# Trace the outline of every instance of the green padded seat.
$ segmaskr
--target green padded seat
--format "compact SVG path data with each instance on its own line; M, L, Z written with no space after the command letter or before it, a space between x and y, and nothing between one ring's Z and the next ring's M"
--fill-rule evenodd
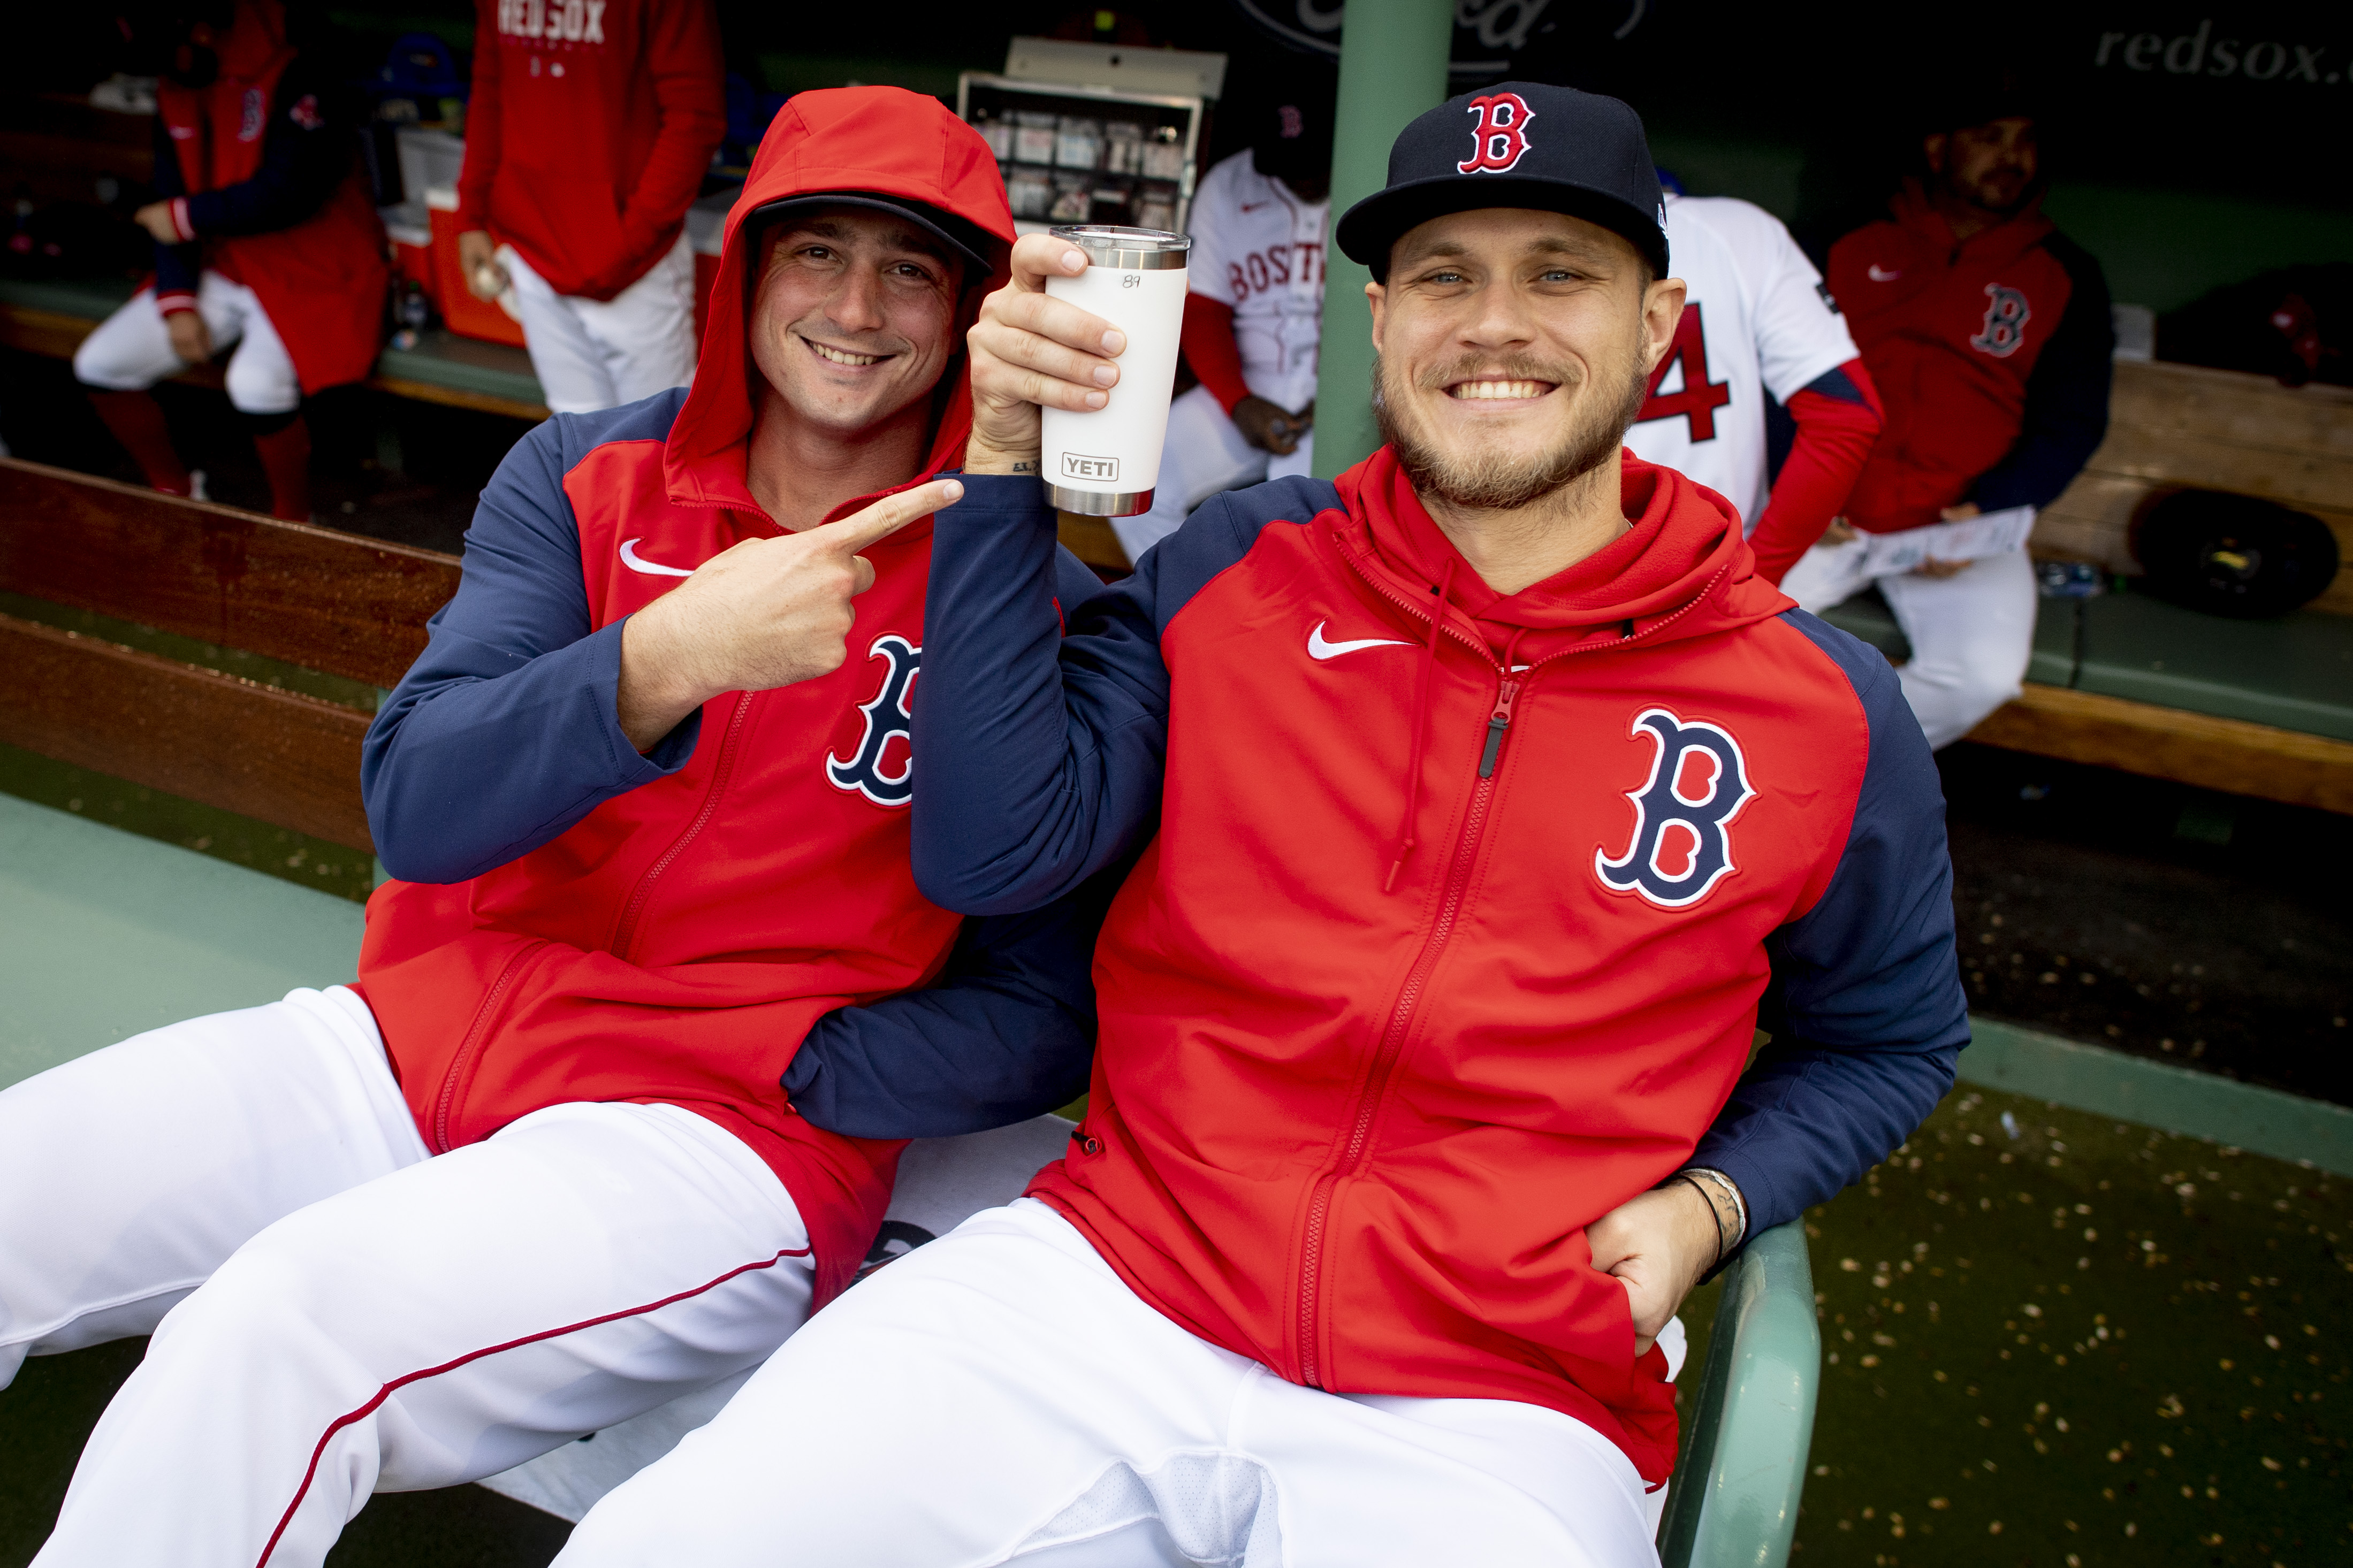
M2274 620L2235 621L2173 605L2138 592L2126 578L2119 590L2084 600L2041 598L2028 681L2353 742L2353 616L2302 611ZM1911 651L1885 603L1875 592L1867 592L1828 612L1822 618L1878 648L1893 661L1907 659Z
M135 1034L187 1017L275 1001L297 986L325 986L353 979L364 923L362 905L10 796L0 796L0 1087Z
M2029 681L2061 686L2071 684L2074 665L2074 624L2072 601L2040 599L2034 645L2026 677ZM1827 612L1821 618L1875 647L1895 664L1909 660L1911 650L1887 604L1875 589L1868 590Z
M1791 1221L1757 1236L1728 1267L1696 1391L1685 1371L1682 1444L1659 1540L1662 1568L1783 1568L1788 1558L1806 1476L1820 1373L1820 1331L1802 1221Z
M2353 742L2353 616L2301 611L2273 620L2233 620L2184 609L2133 590L2128 580L2123 591L2084 601L2083 660L2073 683L2080 690Z

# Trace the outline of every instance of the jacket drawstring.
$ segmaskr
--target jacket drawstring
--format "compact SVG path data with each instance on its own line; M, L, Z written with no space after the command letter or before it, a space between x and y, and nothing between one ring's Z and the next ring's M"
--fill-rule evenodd
M1447 614L1455 562L1450 555L1442 570L1430 630L1417 678L1411 720L1411 732L1406 784L1406 797L1395 859L1383 884L1384 894L1390 892L1416 846L1412 829L1418 813L1430 688L1443 622Z

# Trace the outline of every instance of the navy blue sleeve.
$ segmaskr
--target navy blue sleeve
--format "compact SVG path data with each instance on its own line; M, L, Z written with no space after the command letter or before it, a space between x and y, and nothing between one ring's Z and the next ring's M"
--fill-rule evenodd
M1749 1211L1749 1236L1760 1234L1841 1191L1909 1137L1952 1084L1957 1054L1969 1039L1966 998L1958 973L1943 796L1928 746L1885 659L1867 645L1794 609L1782 616L1841 667L1862 702L1870 734L1866 769L1847 844L1828 889L1813 908L1769 939L1775 977L1758 1023L1773 1036L1699 1145L1691 1163L1721 1170L1739 1184Z
M196 243L168 245L157 240L153 246L155 272L154 293L159 300L176 295L193 296L197 289L201 267L201 248ZM177 153L162 116L154 118L153 184L157 199L167 201L185 194Z
M967 919L944 973L932 986L827 1015L810 1031L780 1080L797 1111L816 1125L852 1137L890 1138L952 1136L1018 1122L1067 1104L1087 1089L1096 1030L1091 958L1109 903L1133 862L1123 861L1098 873L1072 893L1033 913Z
M260 166L247 181L187 196L187 225L200 236L238 236L274 232L296 226L319 211L349 171L355 149L349 120L329 109L340 97L308 68L307 58L299 58L280 80L265 133Z
M648 755L640 756L619 728L617 698L623 620L592 631L575 521L562 488L563 475L597 441L665 431L685 393L601 415L558 416L536 427L509 454L485 489L467 537L459 591L429 622L429 645L381 708L364 742L361 784L378 856L392 877L442 884L469 879L522 855L563 833L603 801L677 770L692 755L700 714L691 715Z
M1056 615L1055 517L1033 477L966 476L965 500L935 517L923 672L914 698L913 865L919 887L937 904L969 914L1007 914L1041 908L1139 847L1155 828L1165 757L1169 681L1158 642L1171 617L1216 574L1240 559L1265 521L1286 515L1303 522L1335 500L1328 482L1292 479L1213 498L1175 533L1145 552L1133 574Z
M2055 234L2044 243L2069 272L2072 292L2059 325L2045 343L2028 379L2021 434L2002 460L1977 479L1970 497L1984 510L2023 505L2045 507L2066 489L2104 439L2108 419L2115 339L2109 292L2096 258Z

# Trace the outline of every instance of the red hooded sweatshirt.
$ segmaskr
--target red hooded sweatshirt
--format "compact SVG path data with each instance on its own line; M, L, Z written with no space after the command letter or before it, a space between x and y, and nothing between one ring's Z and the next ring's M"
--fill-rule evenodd
M723 66L713 0L478 0L475 60L459 195L460 225L513 245L558 294L607 300L641 277L673 246L724 129Z
M326 138L348 132L327 120L314 94L277 101L297 58L280 0L238 0L228 29L215 40L219 73L201 89L164 79L157 87L158 116L173 161L159 187L173 197L185 240L202 239L202 262L252 289L292 362L306 395L370 375L381 347L383 298L389 274L381 226L357 160L348 157L323 201L285 226L260 227L248 209L231 215L217 195L250 194L263 165L273 118L288 117L304 132ZM158 306L166 311L195 309L194 275L157 278ZM191 224L192 205L208 220Z
M1676 1424L1661 1352L1637 1354L1625 1286L1594 1268L1587 1227L1696 1158L1738 1181L1757 1228L1788 1220L1901 1142L1950 1081L1950 1052L1965 1036L1936 771L1886 662L1760 581L1730 503L1672 470L1626 458L1623 537L1553 577L1509 596L1488 588L1433 523L1388 447L1330 483L1288 479L1213 499L1144 558L1134 577L1079 605L1058 640L1043 593L1053 530L1033 481L967 478L965 500L936 519L928 661L917 704L916 872L928 892L967 911L1022 909L1148 839L1096 948L1100 1032L1088 1114L1069 1152L1029 1189L1069 1218L1139 1296L1190 1331L1302 1384L1335 1392L1515 1400L1564 1411L1616 1442L1653 1481L1672 1463ZM1790 997L1786 1054L1736 1092L1770 976Z
M2065 257L2053 248L2054 225L2037 207L1959 241L1915 181L1910 182L1891 205L1891 216L1843 237L1831 250L1826 281L1844 312L1883 406L1883 427L1847 499L1846 512L1856 526L1876 533L1936 523L1943 509L1969 498L1977 480L2010 454L2028 419L2030 381L2077 287Z
M437 815L455 842L487 815L447 760L469 757L480 774L529 769L544 815L569 826L524 837L527 852L464 850L479 866L438 882L391 880L372 898L359 975L422 1133L436 1152L481 1140L533 1109L576 1100L676 1103L734 1131L775 1169L797 1203L817 1254L820 1301L843 1287L881 1221L901 1144L839 1137L795 1115L777 1081L812 1023L829 1010L919 986L941 969L960 921L917 891L908 865L904 725L875 724L882 707L903 707L921 647L932 523L919 521L866 552L877 576L857 601L849 658L834 674L765 692L723 694L643 759L620 736L610 697L622 621L736 542L779 533L746 484L753 413L745 311L758 240L745 216L777 198L822 191L887 193L956 214L1010 246L1010 213L989 148L935 100L888 87L800 94L773 124L728 225L694 386L596 416L559 416L517 447L482 502L515 537L575 537L587 621L576 639L531 660L546 673L535 685L479 650L504 613L437 617L434 642L381 713L368 742L369 800L380 843L429 839ZM912 483L958 464L971 421L962 350L939 382L934 442ZM579 711L584 743L556 756L502 756L523 712ZM604 797L582 816L576 798L592 788ZM479 563L470 545L462 608Z

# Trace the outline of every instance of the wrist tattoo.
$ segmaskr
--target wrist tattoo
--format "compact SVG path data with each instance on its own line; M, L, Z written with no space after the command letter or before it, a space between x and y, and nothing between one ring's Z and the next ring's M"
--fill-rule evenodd
M1018 475L1038 472L1040 465L1034 462L1018 460L1011 465L1011 472Z

